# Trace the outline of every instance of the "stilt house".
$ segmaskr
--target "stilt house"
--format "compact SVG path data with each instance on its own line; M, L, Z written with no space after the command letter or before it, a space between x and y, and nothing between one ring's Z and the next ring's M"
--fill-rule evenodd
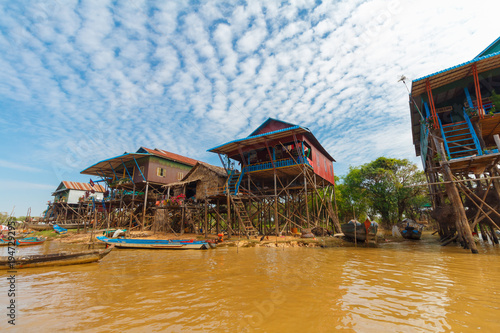
M80 198L88 194L89 197L93 197L98 200L102 200L105 189L103 186L96 184L93 186L87 183L64 181L62 181L52 195L54 198L54 202L64 202L68 204L73 205L78 204Z
M500 38L499 38L474 58L469 61L414 80L412 86L410 100L413 140L417 156L421 156L424 169L427 176L434 209L433 215L440 223L440 233L444 240L457 239L467 248L477 252L471 233L478 226L486 225L494 229L498 228L500 215L498 211L500 199L500 185L497 178L500 174L498 170L500 138ZM492 229L479 234L489 234L493 241L498 241ZM447 183L442 183L443 178Z
M150 225L154 219L154 210L156 201L165 194L163 185L182 180L196 164L196 160L160 149L151 149L142 147L134 153L127 153L101 161L85 169L80 173L100 177L110 190L110 196L100 204L105 213L103 218L112 226L123 226L131 228L139 226L143 229L146 225Z
M208 150L218 154L228 174L228 180L223 193L227 198L227 206L232 206L235 214L240 223L238 227L249 235L259 233L269 233L268 229L272 224L275 235L291 228L315 227L321 224L328 226L329 220L336 221L331 204L323 197L318 198L318 189L329 187L333 190L334 180L333 159L308 128L270 118L245 138L234 140ZM231 220L231 209L228 210L228 219ZM274 213L270 214L273 206Z

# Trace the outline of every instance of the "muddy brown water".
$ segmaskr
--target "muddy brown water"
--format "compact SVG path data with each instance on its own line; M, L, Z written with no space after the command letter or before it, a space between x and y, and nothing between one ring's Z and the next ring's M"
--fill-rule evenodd
M500 275L500 250L498 246L483 244L479 246L481 254L475 256L457 246L440 247L435 236L426 235L421 242L410 241L383 244L376 248L228 248L204 251L134 250L114 250L99 263L71 266L18 270L16 274L16 327L7 323L7 273L3 270L0 292L0 330L23 332L145 332L443 332L500 332L500 295L496 278ZM62 249L75 249L83 246L48 242L42 246L20 249L26 253L53 252Z

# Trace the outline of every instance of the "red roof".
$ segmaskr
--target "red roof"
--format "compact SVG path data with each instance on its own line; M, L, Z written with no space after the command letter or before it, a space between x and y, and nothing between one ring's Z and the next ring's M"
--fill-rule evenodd
M85 191L89 191L93 190L97 192L105 192L105 189L102 185L94 184L93 188L90 184L87 183L76 182L64 181L62 182L67 189L71 189Z
M199 161L180 155L163 150L159 149L151 149L143 147L140 148L143 149L149 153L160 157L168 159L188 165L192 166L196 165Z

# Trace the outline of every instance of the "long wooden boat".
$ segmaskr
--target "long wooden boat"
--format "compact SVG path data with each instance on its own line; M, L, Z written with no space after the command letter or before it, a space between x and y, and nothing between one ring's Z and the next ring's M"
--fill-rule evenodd
M357 242L358 241L364 242L367 238L365 225L355 220L352 220L347 223L341 225L341 229L344 235L348 238L352 239L356 238ZM368 236L376 236L378 229L378 223L372 221L368 230ZM355 224L356 226L356 232L355 229Z
M35 230L36 231L52 230L53 229L51 224L42 224L36 223L24 222L24 223L27 229L28 228Z
M0 246L5 246L12 245L19 246L38 245L44 243L47 239L43 237L26 237L28 238L18 239L14 239L13 241L9 241L8 238L1 238L0 241ZM15 245L14 243L15 240Z
M54 254L38 255L30 255L10 257L4 256L0 257L0 269L14 269L34 267L71 265L89 263L98 261L111 252L113 246L106 249L96 250L88 250L77 252L63 252Z
M217 247L215 243L210 243L205 241L185 240L166 240L144 239L134 239L114 238L110 238L103 236L98 236L97 238L98 240L117 247L124 248L151 249L170 249L175 250L200 249L208 249Z
M420 240L422 235L422 232L425 226L410 219L405 219L400 223L399 228L400 232L403 238L413 240Z
M41 223L36 223L24 222L25 227L28 228L32 229L36 231L53 230L53 225L55 224L54 222L50 223L43 224ZM73 223L56 223L61 227L67 229L83 229L85 228L85 224ZM91 228L91 224L87 224L87 228Z

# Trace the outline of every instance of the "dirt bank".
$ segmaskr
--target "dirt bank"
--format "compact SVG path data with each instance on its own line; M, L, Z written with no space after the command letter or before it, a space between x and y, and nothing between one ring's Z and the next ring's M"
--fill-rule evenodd
M330 237L301 238L290 236L283 236L279 237L273 236L268 236L261 240L261 236L249 238L244 237L238 238L234 236L229 239L225 238L223 242L218 244L218 247L267 247L272 248L295 247L351 247L355 244L341 237ZM48 240L66 243L86 244L99 241L94 238L103 234L103 230L97 231L91 239L91 231L86 233L82 231L70 230L64 235L58 234L51 230L46 231L34 232L29 236L40 236L47 237ZM131 231L129 238L157 239L186 239L205 240L204 235L190 234L184 234L184 235L169 233L145 231ZM382 233L378 238L378 243L395 242L402 241L402 238L392 237L391 235ZM217 235L209 235L206 239L218 239Z

